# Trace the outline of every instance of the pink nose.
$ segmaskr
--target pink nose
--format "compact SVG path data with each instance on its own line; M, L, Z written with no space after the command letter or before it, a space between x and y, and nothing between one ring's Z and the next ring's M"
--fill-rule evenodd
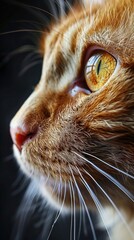
M23 131L19 128L15 128L11 127L10 130L11 135L13 142L17 147L20 151L22 147L22 146L26 140L27 138L27 134L25 132L21 132Z
M21 150L23 145L27 140L32 138L33 136L34 134L35 136L35 131L30 132L30 131L23 130L19 127L12 127L11 125L10 130L10 132L13 142L17 147L21 152Z

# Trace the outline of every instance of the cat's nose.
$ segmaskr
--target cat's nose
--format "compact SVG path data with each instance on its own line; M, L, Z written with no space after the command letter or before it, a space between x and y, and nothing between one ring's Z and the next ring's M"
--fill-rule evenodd
M31 139L36 133L36 129L34 129L31 131L27 129L23 129L22 127L18 126L12 126L12 123L10 126L10 131L11 137L13 141L13 142L17 147L19 150L20 152L22 149L22 147L26 141Z

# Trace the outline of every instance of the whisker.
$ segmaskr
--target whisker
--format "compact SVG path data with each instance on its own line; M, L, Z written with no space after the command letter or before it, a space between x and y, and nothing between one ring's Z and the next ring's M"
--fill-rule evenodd
M73 213L74 227L73 232L74 236L73 234L74 238L74 240L76 239L76 235L75 237L76 231L76 217L75 213L76 215L75 202L75 195L73 186L72 181L70 181L70 185L72 190L73 202Z
M55 219L52 225L48 235L47 240L49 240L50 237L53 229L60 216L63 209L65 203L66 193L66 182L63 184L65 184L64 193L63 200L59 211L58 214L57 214Z
M87 214L91 229L93 237L94 240L98 240L97 239L95 231L91 217L86 204L84 199L79 188L78 184L77 183L74 175L70 165L69 164L70 171L72 175L76 188L79 195L82 201L85 208L85 210Z
M89 175L99 188L100 190L101 188L101 190L107 198L116 211L122 221L126 227L130 234L133 238L134 239L133 233L127 223L123 217L121 213L113 201L101 186L86 170L84 170L87 175Z
M0 33L0 36L8 34L18 33L23 32L29 32L38 33L42 33L43 35L44 31L40 30L26 29L19 29L17 30L13 30Z
M22 65L25 65L27 62L38 59L41 60L41 56L40 58L38 51L37 53L33 52L32 52L28 54L27 55L24 59L22 63Z
M83 205L79 196L78 194L79 200L79 205L80 203L79 210L79 226L78 230L79 228L77 238L79 240L80 239L80 235L82 226L82 217L83 209Z
M133 194L130 193L123 185L110 175L103 170L96 166L95 164L88 160L84 157L77 153L78 152L73 151L76 155L92 166L94 167L92 168L94 168L104 176L122 191L132 202L134 202L134 198Z
M23 53L32 51L33 53L33 51L38 53L38 52L34 46L30 45L25 45L23 46L22 46L16 49L11 52L5 57L4 58L2 61L4 62L4 63L9 61L14 55Z
M73 213L72 215L73 209L73 204L72 200L73 202L72 197L72 193L70 181L71 181L70 179L69 184L70 197L71 203L71 216L70 229L70 240L72 240L73 226Z
M41 14L41 12L47 14L52 17L56 20L56 19L55 15L48 11L44 9L31 5L23 3L20 3L19 1L19 3L14 0L13 2L12 0L12 3L19 6L24 8L29 11L32 11L30 12L36 16L41 20L41 17L43 21L44 20L44 16L45 15ZM37 13L40 12L40 15ZM51 0L50 3L51 5ZM46 18L46 15L45 16Z
M40 219L41 223L40 224L44 225L44 228L41 233L39 239L45 240L44 239L44 238L47 239L50 229L50 225L51 227L53 223L53 219L55 218L55 211L51 209L50 205L49 205L46 200L46 202L44 202L44 198L40 205L39 204L40 215L42 214L44 214L45 216L42 215L42 218ZM50 174L48 171L48 174L46 178L44 180L44 178L42 175L39 180L41 183L41 185L47 185L47 181L48 182L50 178ZM44 223L44 219L46 220ZM45 208L45 212L44 210Z
M59 164L59 176L60 180L58 185L59 191L57 192L59 192L58 196L59 194L58 199L59 204L60 202L60 200L62 196L62 184L63 184L62 180L61 167Z
M38 64L41 64L42 61L40 60L36 60L38 61L35 61L30 64L24 68L22 68L24 69L20 71L19 76L21 76L27 71L31 68Z
M108 166L117 171L127 176L128 177L132 178L133 180L134 178L134 176L133 176L126 172L120 169L115 167L116 166L113 166L110 164L106 162L94 155L90 154L86 152L82 152L85 154L94 158Z
M84 209L83 202L82 202L80 197L78 193L79 203L80 203L79 210L79 225L77 237L78 240L80 239L81 230L82 226L82 217L83 219L83 224L85 221L84 222L85 217L84 213L85 213ZM69 185L70 195L71 201L71 217L70 232L70 240L72 240L72 236L73 228L72 230L73 224L73 213L72 215L73 210L72 209L73 209L72 202L73 201L72 198L72 193L70 183L70 181L72 181L70 178ZM85 231L85 235L87 235L87 231ZM84 228L85 226L87 224L84 224Z
M68 7L69 9L72 13L76 22L78 31L80 32L78 33L81 33L79 25L79 21L77 19L74 11L71 5L67 0L65 3Z
M95 194L84 178L78 168L77 169L80 175L81 179L82 182L85 187L89 193L93 200L97 208L102 220L108 235L109 239L111 239L110 233L107 227L105 221L104 223L103 215L104 209L98 198L97 198ZM89 175L91 178L93 177L89 174Z

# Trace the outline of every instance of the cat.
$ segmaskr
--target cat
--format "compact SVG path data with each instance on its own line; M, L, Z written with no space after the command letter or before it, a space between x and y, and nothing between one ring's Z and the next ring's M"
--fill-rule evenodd
M53 207L60 209L62 204L63 211L69 211L78 210L82 205L87 210L98 211L98 214L107 231L108 239L115 240L134 240L134 119L134 7L133 0L108 0L106 1L83 1L83 3L75 4L67 15L62 15L58 23L52 23L48 32L43 34L40 41L40 48L43 58L43 63L41 79L33 92L12 120L10 126L10 130L14 145L13 148L15 156L23 172L36 181L42 194ZM105 216L111 208L112 214L105 218ZM92 229L93 238L97 240L95 231ZM108 223L109 218L111 222L109 231Z

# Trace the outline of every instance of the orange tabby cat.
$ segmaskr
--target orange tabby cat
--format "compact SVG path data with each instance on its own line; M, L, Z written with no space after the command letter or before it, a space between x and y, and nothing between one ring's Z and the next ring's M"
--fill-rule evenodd
M14 144L14 154L23 171L33 179L36 179L44 196L56 207L60 207L62 203L65 209L79 208L81 205L92 210L97 210L105 225L110 240L130 240L134 239L134 130L134 17L134 4L133 0L107 0L109 1L95 3L88 1L73 8L67 16L62 17L60 22L52 25L48 34L44 34L41 39L41 50L44 57L41 80L35 90L21 108L11 122L11 134ZM108 209L113 209L113 214L109 216L113 228L110 233L107 227L108 225L108 220L105 216ZM92 236L96 239L95 231Z

